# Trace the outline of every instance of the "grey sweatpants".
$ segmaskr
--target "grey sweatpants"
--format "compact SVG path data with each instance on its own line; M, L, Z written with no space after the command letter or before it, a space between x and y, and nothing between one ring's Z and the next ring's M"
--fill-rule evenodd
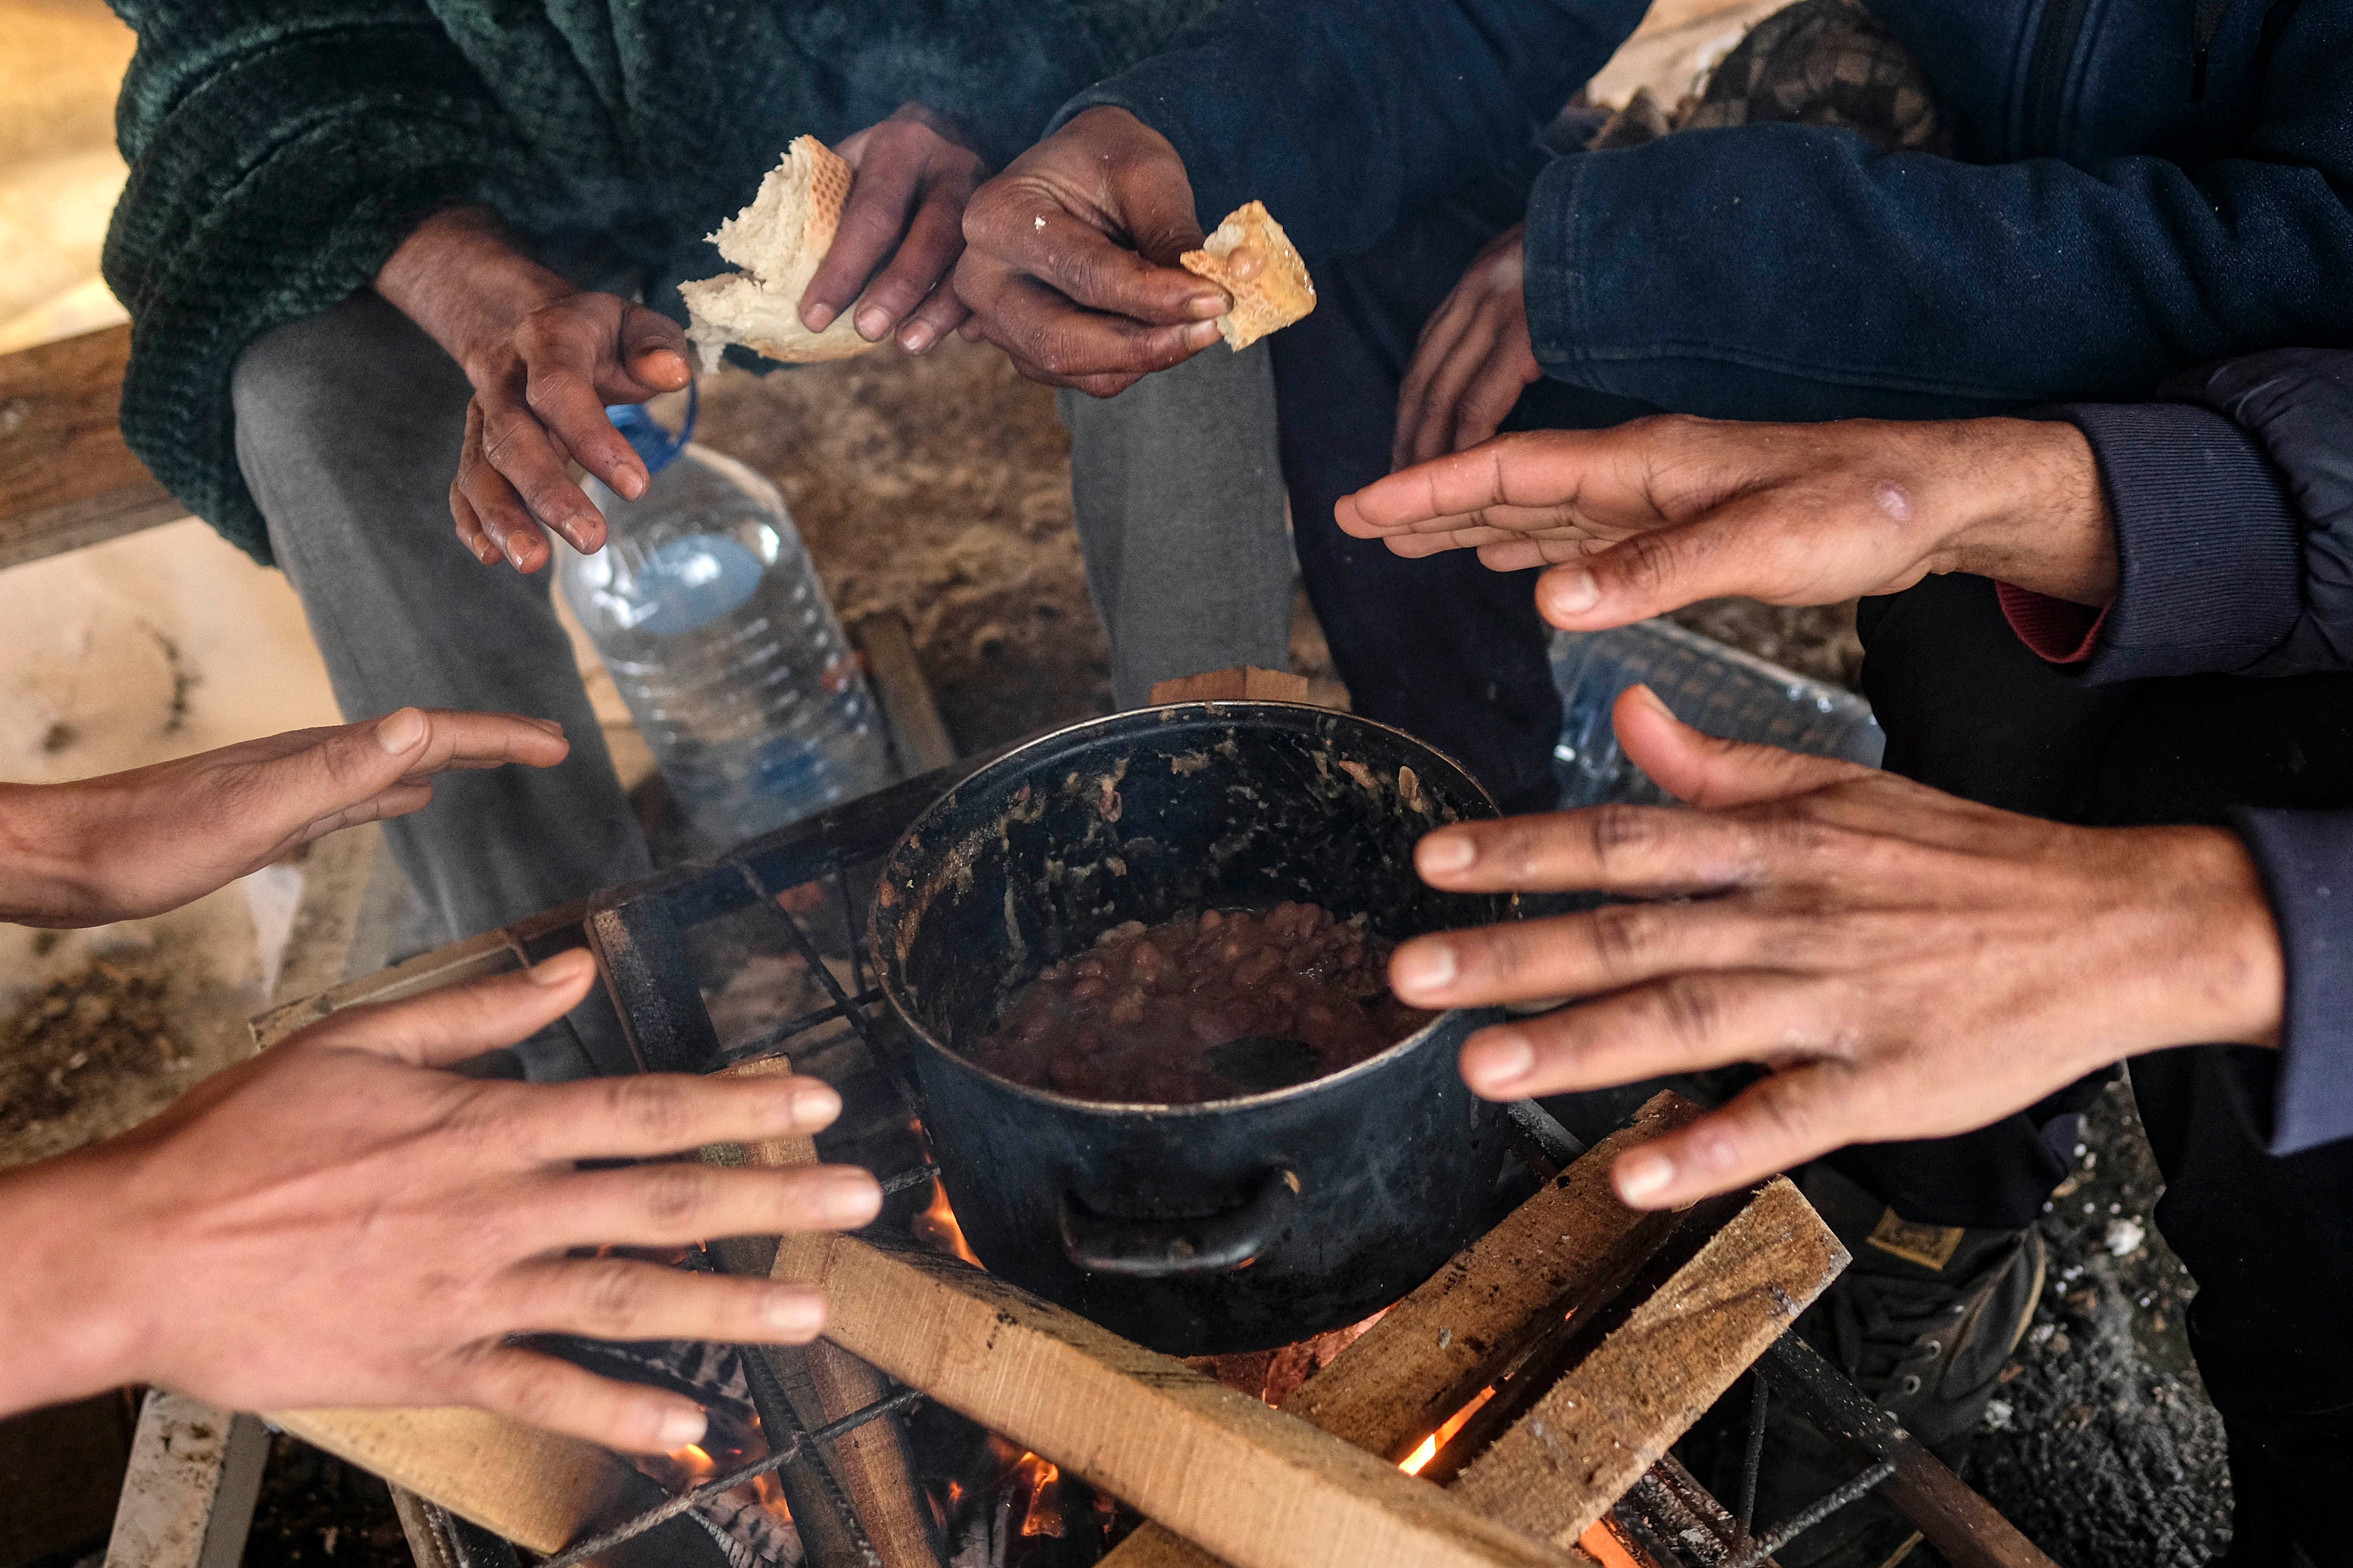
M1238 665L1287 670L1294 577L1278 450L1275 401L1269 351L1263 342L1238 353L1219 343L1107 400L1060 392L1059 409L1072 436L1073 506L1092 599L1111 637L1114 700L1121 710L1145 705L1155 682Z
M232 377L237 449L244 476L266 519L274 554L300 596L343 715L353 721L408 705L520 712L561 722L573 750L553 769L512 767L442 775L426 809L384 825L394 858L451 941L511 922L549 906L649 874L651 866L550 598L551 570L531 576L478 563L455 538L448 503L471 389L453 361L418 328L370 291L312 318L269 331L246 350Z

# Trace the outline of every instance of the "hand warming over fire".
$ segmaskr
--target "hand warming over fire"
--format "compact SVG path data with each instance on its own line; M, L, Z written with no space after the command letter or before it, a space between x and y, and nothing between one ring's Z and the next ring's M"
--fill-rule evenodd
M1416 866L1431 886L1458 890L1594 890L1653 900L1409 941L1392 957L1391 984L1407 1004L1429 1008L1573 998L1569 1006L1482 1029L1465 1044L1461 1068L1474 1091L1495 1100L1585 1089L1746 1061L1769 1073L1716 1112L1619 1160L1615 1183L1629 1205L1659 1209L1739 1187L1847 1143L1936 1137L1981 1127L2097 1068L2135 1054L2198 1042L2277 1046L2285 985L2280 941L2251 856L2234 834L2214 827L2086 830L1971 804L1867 767L1707 737L1678 721L1645 687L1622 694L1613 714L1626 755L1694 810L1613 806L1444 827L1420 841Z
M564 760L569 746L554 721L510 715L406 708L372 721L282 733L129 772L59 784L0 784L0 921L48 927L87 926L163 912L269 864L294 847L342 827L412 813L432 799L434 775L448 770L492 768L511 763L545 768Z
M817 1080L651 1075L551 1085L467 1079L448 1065L523 1038L579 1004L595 978L590 956L575 949L526 971L330 1016L257 1058L201 1081L156 1119L114 1139L0 1176L0 1231L12 1264L0 1279L0 1326L12 1348L0 1368L0 1415L132 1383L153 1383L237 1409L466 1405L630 1451L672 1450L702 1436L703 1412L677 1394L606 1380L512 1342L518 1333L559 1332L623 1340L681 1338L754 1343L805 1343L819 1331L824 1303L809 1287L690 1272L626 1258L579 1255L600 1246L672 1247L711 1237L860 1226L879 1212L880 1188L856 1168L731 1169L668 1162L584 1169L586 1163L656 1160L715 1142L805 1136L832 1122L839 1098Z
M1744 424L1662 416L1604 430L1515 433L1401 470L1338 502L1338 525L1409 559L1467 547L1495 571L1552 564L1536 589L1539 611L1556 626L1589 631L1626 624L1715 596L1738 595L1782 605L1823 605L1904 589L1931 574L1966 571L2090 606L2106 604L2116 590L2115 533L2089 443L2068 423L2008 419L1906 423L1857 420L1812 425Z
M1425 323L1399 391L1391 464L1399 468L1468 447L1493 436L1527 386L1544 374L1533 349L1525 295L1525 225L1514 225L1484 246L1436 312Z

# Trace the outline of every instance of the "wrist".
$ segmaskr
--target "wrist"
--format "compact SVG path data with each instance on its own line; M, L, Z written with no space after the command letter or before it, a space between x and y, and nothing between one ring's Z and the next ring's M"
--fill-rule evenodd
M492 211L480 206L458 206L438 212L415 228L380 268L372 283L377 293L427 333L472 376L511 342L516 327L533 311L578 291L569 281L527 255Z
M2170 961L2154 972L2168 975L2168 995L2158 1004L2173 1044L2220 1043L2277 1048L2282 1043L2285 1007L2285 963L2281 936L2257 863L2245 842L2235 833L2217 826L2147 829L2157 852L2143 864L2158 873L2141 883L2139 893L2173 935Z
M0 1272L0 1334L5 1334L10 1354L0 1358L0 1415L76 1399L142 1378L135 1352L145 1336L137 1317L143 1306L109 1272L119 1246L103 1229L108 1194L83 1153L77 1152L0 1173L0 1239L10 1252L10 1268Z
M1966 572L2059 599L2099 608L2115 596L2118 571L2115 528L2093 450L2080 430L2064 421L1988 417L1924 426L1921 437L1939 443L1938 468L1950 517L1941 570Z
M109 906L99 849L108 836L91 830L89 811L72 809L77 804L86 806L100 780L65 785L0 784L0 921L42 927L82 926L104 922Z

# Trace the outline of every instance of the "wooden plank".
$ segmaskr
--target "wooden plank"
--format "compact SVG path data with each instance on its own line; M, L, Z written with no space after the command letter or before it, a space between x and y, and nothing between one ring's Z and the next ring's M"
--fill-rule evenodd
M828 1293L828 1339L896 1378L1078 1475L1240 1568L1449 1568L1571 1563L1567 1553L1532 1540L1374 1456L961 1262L927 1254L888 1252L851 1237L787 1236L778 1249L775 1277L815 1282Z
M1789 1182L1777 1177L1464 1471L1454 1491L1473 1507L1503 1513L1556 1542L1574 1542L1730 1385L1829 1284L1850 1259L1843 1247Z
M513 948L504 932L493 931L419 954L405 963L332 986L311 996L266 1010L251 1018L249 1026L258 1047L265 1047L343 1007L397 999L511 970L518 966Z
M1673 1226L1674 1215L1634 1212L1619 1202L1609 1183L1609 1165L1620 1152L1696 1119L1701 1108L1677 1095L1663 1092L1642 1108L1634 1124L1609 1137L1424 1283L1283 1403L1283 1408L1371 1453L1397 1461L1473 1396L1553 1321L1546 1310L1589 1310L1624 1282Z
M161 1389L151 1391L142 1405L126 1477L104 1560L105 1568L237 1568L250 1525L269 1447L268 1433L258 1419Z
M939 1563L927 1508L920 1497L897 1423L889 1419L869 1422L829 1445L834 1471L885 1568L936 1568ZM870 1365L839 1347L821 1341L805 1347L767 1347L764 1352L804 1426L814 1428L874 1403L885 1394L885 1380ZM818 1485L796 1464L779 1476L787 1488L786 1500L805 1533L811 1563L847 1561L849 1543ZM776 1168L807 1167L818 1163L814 1142L803 1136L707 1148L701 1157L712 1164ZM777 1239L754 1237L719 1240L712 1246L728 1272L760 1275L771 1272ZM724 1068L717 1076L732 1078L783 1077L794 1070L786 1058L775 1057Z
M860 617L847 627L849 637L866 661L869 675L889 728L892 746L905 775L910 777L955 763L959 753L941 715L920 664L905 616L894 610Z
M1627 1148L1694 1120L1701 1108L1672 1093L1661 1093L1641 1109L1633 1124L1606 1139L1395 1307L1282 1402L1281 1408L1391 1462L1400 1459L1504 1368L1532 1336L1554 1321L1547 1310L1589 1310L1627 1279L1671 1229L1675 1216L1637 1213L1619 1203L1608 1179L1609 1163ZM1145 1523L1106 1556L1102 1568L1216 1568L1217 1559L1162 1525Z
M268 1418L299 1437L543 1555L557 1552L589 1528L623 1496L636 1471L610 1450L468 1407L327 1409L272 1413Z
M0 569L185 517L187 513L132 454L118 429L121 380L130 348L130 328L119 326L0 356Z
M1200 701L1232 700L1274 700L1304 703L1310 701L1310 683L1305 677L1253 667L1230 667L1224 669L1157 682L1151 689L1150 701L1153 705Z

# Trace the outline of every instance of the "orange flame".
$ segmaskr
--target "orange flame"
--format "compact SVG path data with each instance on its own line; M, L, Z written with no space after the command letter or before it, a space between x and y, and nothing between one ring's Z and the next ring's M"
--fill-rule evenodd
M913 1220L912 1228L917 1240L930 1249L957 1258L976 1267L984 1267L966 1241L943 1184L934 1178L931 1200L925 1209Z
M1045 1536L1062 1537L1065 1530L1059 1484L1060 1471L1057 1466L1033 1452L1023 1454L1015 1469L1028 1495L1019 1533L1025 1537Z
M1430 1435L1400 1463L1398 1468L1409 1475L1419 1475L1444 1445L1461 1430L1471 1418L1493 1395L1494 1388L1491 1384Z

